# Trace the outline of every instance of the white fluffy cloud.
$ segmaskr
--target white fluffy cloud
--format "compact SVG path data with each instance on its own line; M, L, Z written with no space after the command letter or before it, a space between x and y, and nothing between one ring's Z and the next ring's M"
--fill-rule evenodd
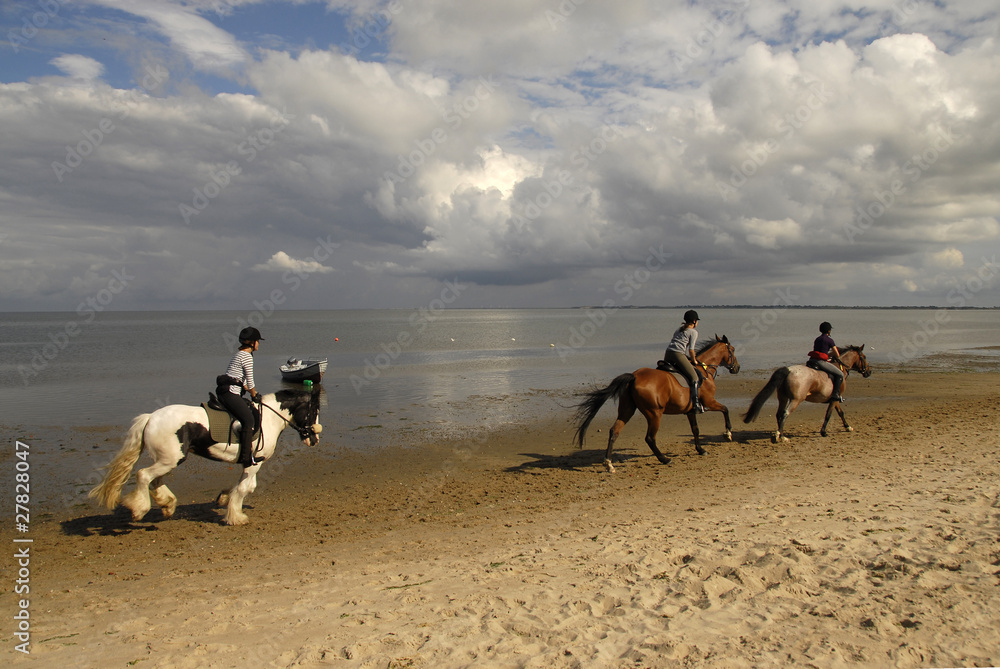
M77 54L66 54L52 59L51 63L61 70L70 78L84 80L91 80L99 78L104 70L104 66L98 61L90 57Z
M274 254L264 263L259 264L252 267L252 271L287 272L292 272L298 274L311 274L315 273L324 274L334 271L334 268L325 266L321 263L313 259L300 260L293 258L283 251L279 251Z

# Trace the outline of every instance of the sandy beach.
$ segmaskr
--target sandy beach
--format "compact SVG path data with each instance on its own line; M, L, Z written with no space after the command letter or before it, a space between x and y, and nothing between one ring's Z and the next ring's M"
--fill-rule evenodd
M320 447L277 458L246 506L250 525L223 527L213 496L237 477L225 466L186 489L183 466L170 483L181 499L175 518L164 521L156 508L141 522L94 507L55 511L32 525L29 656L15 650L15 560L2 560L4 623L2 659L27 666L184 667L934 667L996 666L1000 659L1000 372L877 372L869 379L850 376L846 411L854 432L846 432L834 417L829 438L819 436L824 406L804 404L785 424L790 442L772 444L774 399L757 422L746 426L738 417L764 379L722 376L718 396L733 411L734 442L722 441L722 415L710 412L699 419L708 454L697 456L683 416L666 417L658 440L671 463L659 465L642 441L646 422L634 417L617 443L614 475L601 465L613 408L602 409L582 450L572 444L572 411L554 412L550 420L432 443L396 445L388 428L384 446L372 452L349 447L330 414ZM114 426L110 433L76 435L104 463L117 451L125 426ZM9 555L14 537L4 528Z

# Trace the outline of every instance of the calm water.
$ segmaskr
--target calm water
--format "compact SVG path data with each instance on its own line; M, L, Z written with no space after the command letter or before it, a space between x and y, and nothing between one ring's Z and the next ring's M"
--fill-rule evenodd
M516 420L522 416L503 416L504 400L528 393L554 396L580 389L582 384L603 383L619 373L656 363L684 310L629 309L447 310L432 312L397 310L275 312L269 315L229 312L92 312L90 322L74 313L8 313L0 316L0 423L30 427L124 424L136 415L170 403L199 404L214 387L214 377L224 372L243 318L260 327L266 339L255 357L257 384L263 393L283 388L278 366L290 356L320 355L330 358L324 385L327 405L322 422L353 430L385 415L442 425L479 420L487 406L492 420ZM976 349L987 355L996 354L999 310L737 309L700 309L702 338L726 334L736 346L744 375L764 374L779 365L802 362L822 320L831 320L838 345L865 343L869 361L878 369L941 352Z
M256 382L263 393L283 388L278 366L289 357L316 354L329 357L322 417L325 444L365 449L405 439L492 428L541 416L568 416L573 393L658 360L684 310L562 310L335 311L273 313L258 324L266 339L256 357ZM0 314L0 425L10 430L3 440L23 439L31 445L32 508L92 513L86 493L102 477L99 469L120 447L123 427L136 415L171 403L197 404L206 399L217 375L225 371L244 313L101 313L88 322L72 313ZM700 309L702 338L726 334L737 347L742 376L767 376L774 367L803 361L822 319L834 323L833 337L841 345L864 343L875 372L910 360L926 366L937 352L979 352L996 368L999 311ZM194 457L171 485L184 500L205 500L233 482L233 469ZM280 458L295 459L301 446L290 431L282 436ZM260 471L262 483L282 475L281 459ZM0 502L12 506L9 487L0 489ZM12 459L12 449L2 449L0 459Z

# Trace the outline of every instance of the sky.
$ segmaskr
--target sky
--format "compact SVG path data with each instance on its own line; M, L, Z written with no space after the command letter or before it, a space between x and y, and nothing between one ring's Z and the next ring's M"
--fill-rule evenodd
M461 0L4 0L0 16L0 311L283 309L735 305L1000 306L1000 10L994 0L778 1L508 0L502 3Z

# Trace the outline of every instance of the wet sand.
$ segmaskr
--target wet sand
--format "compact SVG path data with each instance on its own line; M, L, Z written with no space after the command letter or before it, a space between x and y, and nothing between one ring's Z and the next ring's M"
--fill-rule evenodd
M555 411L550 419L423 443L412 435L400 446L388 427L380 449L359 449L329 423L317 450L294 449L261 468L261 483L246 505L249 526L224 527L212 499L238 475L223 464L203 463L188 483L182 468L170 484L181 500L175 517L164 521L156 508L141 522L93 507L49 508L31 524L31 654L16 653L11 614L7 614L0 657L38 666L260 667L503 667L792 666L947 667L1000 665L1000 373L919 372L850 376L846 411L854 432L845 432L835 416L827 439L819 436L824 406L804 404L786 423L787 443L772 444L774 399L756 423L744 425L738 416L765 379L722 375L718 395L733 411L734 442L722 440L722 415L708 412L699 419L708 455L696 455L684 417L666 417L658 440L671 463L658 464L643 442L644 420L636 416L617 443L614 475L602 468L604 445L615 410L607 406L594 422L583 450L572 445L572 411ZM118 449L123 425L64 436L106 463ZM8 557L1 564L4 583L14 583L18 566ZM4 586L4 612L17 611L12 588Z

